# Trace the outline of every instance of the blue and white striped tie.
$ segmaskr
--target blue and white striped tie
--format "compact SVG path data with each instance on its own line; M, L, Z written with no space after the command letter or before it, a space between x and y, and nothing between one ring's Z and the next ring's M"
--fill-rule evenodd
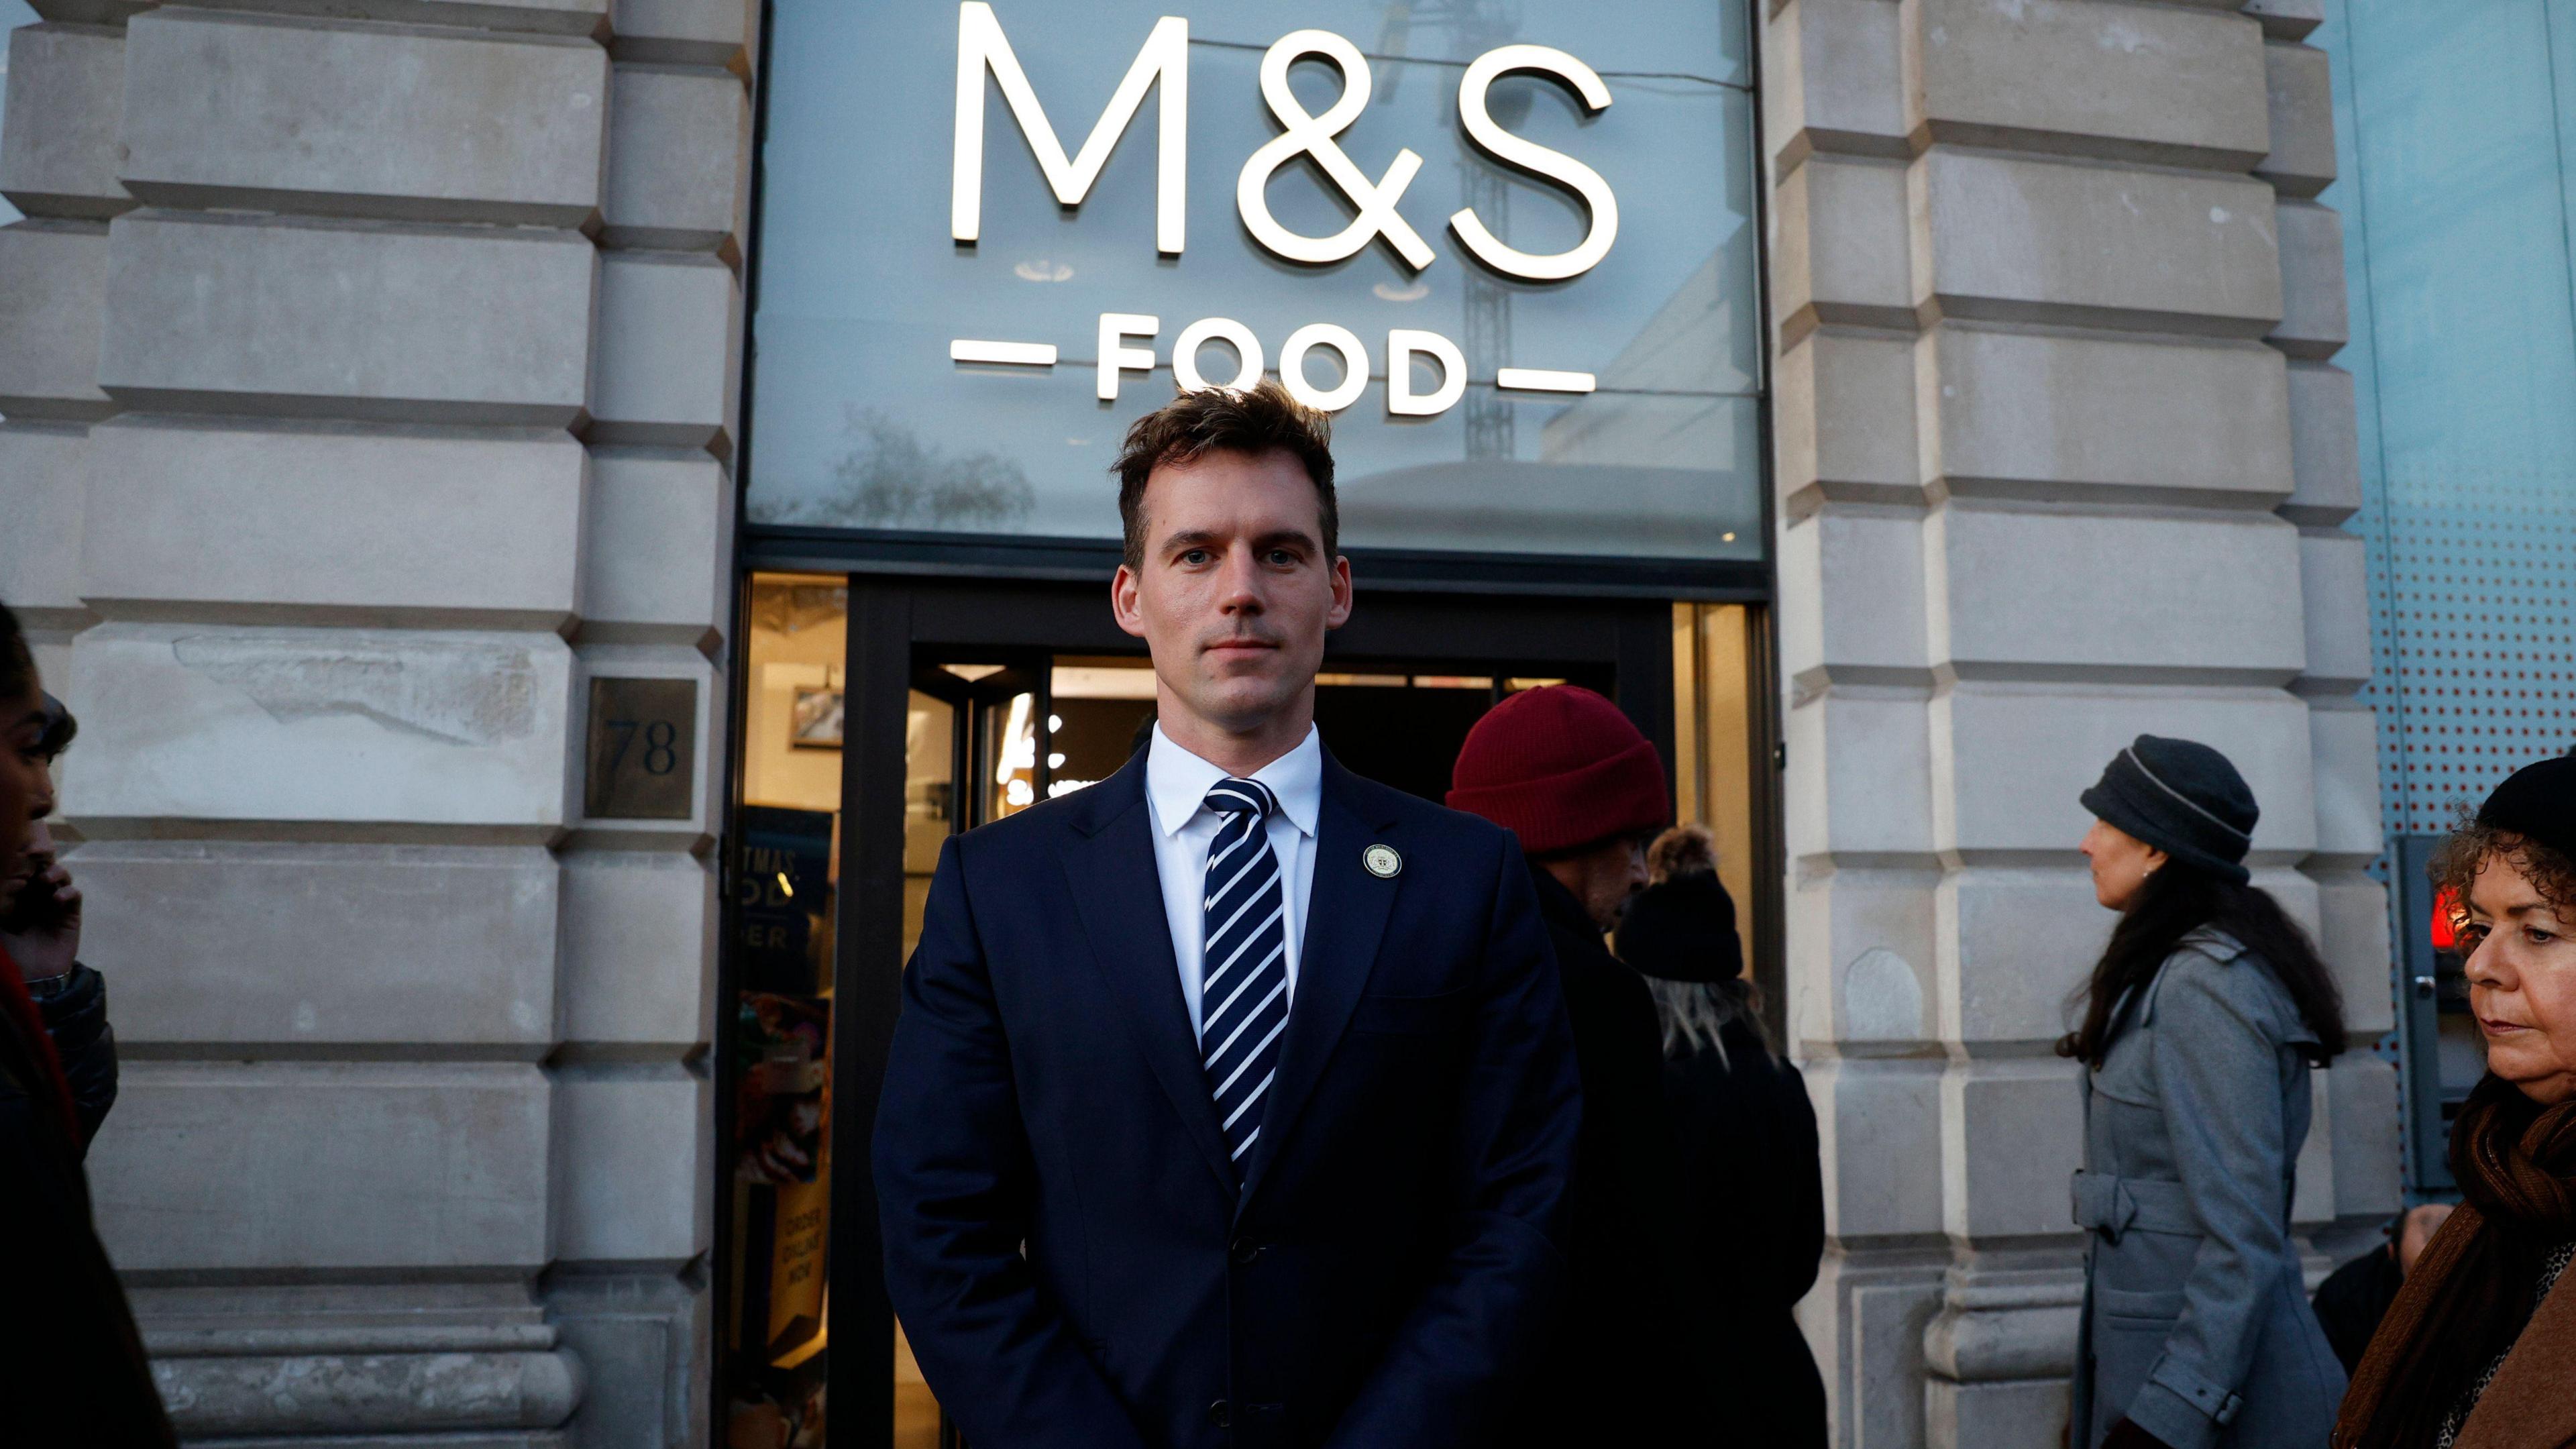
M1263 822L1278 809L1275 795L1258 781L1228 778L1211 788L1205 804L1225 817L1211 847L1203 897L1202 1060L1222 1128L1238 1173L1257 1139L1288 1012L1287 924L1281 874Z

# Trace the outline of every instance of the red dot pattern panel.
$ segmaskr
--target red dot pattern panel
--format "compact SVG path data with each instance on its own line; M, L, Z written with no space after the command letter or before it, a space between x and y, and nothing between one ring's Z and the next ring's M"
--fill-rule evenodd
M2383 808L2393 832L2440 833L2517 767L2576 746L2576 540L2576 493L2565 486L2518 487L2502 482L2477 489L2433 488L2404 503L2382 500L2383 516L2358 520L2368 532L2375 666L2369 697L2378 712Z

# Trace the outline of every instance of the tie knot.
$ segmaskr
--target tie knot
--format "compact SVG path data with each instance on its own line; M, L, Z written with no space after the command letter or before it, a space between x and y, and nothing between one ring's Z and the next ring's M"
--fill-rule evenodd
M1206 806L1222 813L1237 815L1249 813L1256 818L1265 818L1277 808L1276 799L1268 787L1255 780L1226 778L1211 788L1206 798Z

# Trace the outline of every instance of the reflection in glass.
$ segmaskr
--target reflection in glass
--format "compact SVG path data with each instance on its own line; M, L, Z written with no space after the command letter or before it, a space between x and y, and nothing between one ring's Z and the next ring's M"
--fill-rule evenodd
M953 831L955 785L953 736L955 709L949 702L916 689L908 693L904 838L905 912L903 950L906 960L917 943L931 879L945 838Z
M1155 715L1155 676L1146 660L1078 658L1060 657L1050 670L1052 754L1057 761L1049 788L1052 796L1084 789L1116 772L1143 743Z
M837 925L837 829L841 784L847 596L842 579L755 576L747 617L749 655L745 702L744 793L729 848L736 923L735 986L725 1014L724 1068L731 1074L726 1261L731 1290L723 1306L728 1443L821 1442L825 1409L829 1272L831 975Z
M957 19L952 5L859 6L780 0L768 102L748 506L755 523L1106 538L1118 532L1108 465L1127 423L1172 397L1174 340L1194 320L1227 317L1250 329L1274 375L1289 335L1313 322L1349 328L1365 349L1369 384L1334 421L1346 535L1353 545L1698 558L1762 557L1756 242L1742 0L1632 0L1617 6L1321 0L1294 9L1116 0L1080 12L1027 4L996 7L1056 133L1078 146L1159 14L1181 8L1191 21L1187 249L1177 258L1156 255L1156 108L1140 112L1079 209L1058 206L999 90L987 84L980 242L948 239ZM1263 100L1257 74L1267 44L1299 25L1333 29L1371 55L1369 105L1332 143L1374 180L1407 148L1424 158L1396 207L1435 255L1418 273L1381 239L1343 262L1313 267L1281 260L1251 239L1235 212L1237 173L1284 125ZM1462 207L1525 252L1568 250L1593 222L1566 189L1495 163L1461 134L1456 92L1468 58L1520 41L1562 46L1601 72L1614 104L1589 116L1569 90L1544 76L1505 75L1489 94L1499 124L1599 171L1621 201L1619 238L1602 264L1565 283L1515 281L1470 258L1445 221ZM1470 384L1456 403L1431 418L1389 412L1390 332L1435 332L1462 352ZM1306 237L1341 231L1355 206L1310 158L1280 166L1260 187L1279 224ZM1098 400L1103 313L1156 319L1123 345L1153 349L1154 366L1113 373L1114 401ZM961 337L1055 346L1052 368L952 363L949 345ZM1589 395L1504 390L1495 384L1502 367L1592 373ZM1333 67L1310 61L1289 74L1299 104L1320 115L1346 86ZM1305 366L1318 389L1341 380L1338 358L1324 347ZM1417 394L1439 390L1440 368L1422 355L1407 364ZM1232 375L1230 348L1210 343L1200 363L1212 376Z
M908 961L919 940L928 891L944 842L958 827L956 816L957 705L942 697L915 688L908 692L905 762L904 829L904 904L903 959ZM897 1449L938 1449L941 1414L898 1323L895 1337L893 1446Z
M978 784L985 792L985 803L979 818L986 821L1001 819L1035 803L1040 785L1037 742L1036 695L1027 691L1012 694L1001 708L987 708L983 713L984 738L979 757L990 762L990 771Z

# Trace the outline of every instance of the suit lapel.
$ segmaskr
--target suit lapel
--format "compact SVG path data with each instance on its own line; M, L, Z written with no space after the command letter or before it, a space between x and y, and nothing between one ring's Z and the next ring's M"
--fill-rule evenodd
M1078 914L1093 957L1129 1033L1213 1171L1231 1188L1236 1179L1190 1028L1159 882L1150 811L1144 798L1144 753L1140 752L1114 776L1085 792L1090 809L1076 818L1064 860Z
M1273 1082L1263 1109L1261 1134L1251 1154L1241 1201L1249 1203L1320 1079L1372 971L1380 941L1402 880L1371 876L1362 863L1362 850L1384 837L1388 822L1374 818L1362 796L1362 784L1326 753L1316 855L1296 985Z

